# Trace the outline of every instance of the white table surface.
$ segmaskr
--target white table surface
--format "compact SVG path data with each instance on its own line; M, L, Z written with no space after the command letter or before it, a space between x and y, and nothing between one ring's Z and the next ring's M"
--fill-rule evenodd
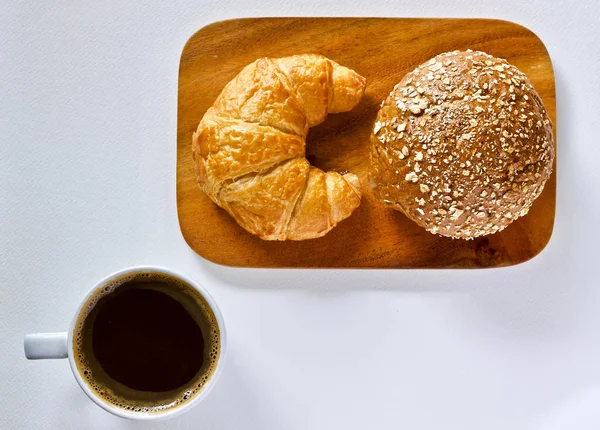
M0 429L161 429L270 430L359 429L528 430L600 428L600 291L597 256L600 172L600 141L596 127L600 121L599 3L593 2L494 0L376 2L352 1L345 5L317 1L249 2L158 1L154 2L86 1L32 2L3 0L0 5ZM198 257L186 244L178 228L175 193L177 72L180 52L189 35L210 22L235 16L341 16L494 17L516 21L537 33L546 44L555 66L558 112L558 191L555 229L548 247L531 262L500 270L462 271L243 270L220 267ZM77 386L66 361L27 362L23 356L22 337L29 332L65 330L80 299L96 281L115 270L138 264L159 264L190 274L206 286L220 305L228 326L229 352L224 373L210 396L193 410L172 420L150 424L121 420L96 407Z

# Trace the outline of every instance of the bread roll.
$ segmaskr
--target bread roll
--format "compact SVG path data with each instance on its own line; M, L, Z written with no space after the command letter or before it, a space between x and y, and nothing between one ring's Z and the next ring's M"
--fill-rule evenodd
M400 211L432 233L454 238L469 239L498 232L520 217L526 214L552 172L554 148L551 122L537 93L525 75L506 61L484 53L469 51L443 53L422 64L403 78L383 102L371 136L371 186L377 198L385 205Z

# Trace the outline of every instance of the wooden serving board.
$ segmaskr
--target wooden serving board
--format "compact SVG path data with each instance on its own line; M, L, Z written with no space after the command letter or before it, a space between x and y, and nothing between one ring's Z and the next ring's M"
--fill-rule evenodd
M189 39L182 52L179 73L178 118L177 202L180 227L186 241L202 257L219 264L248 267L443 268L463 268L508 266L526 261L540 252L550 239L554 222L556 186L554 173L528 214L497 234L471 241L455 240L430 234L401 213L381 206L373 197L368 186L369 138L380 103L403 76L421 63L442 52L467 49L480 50L505 59L527 74L542 99L555 125L555 88L552 65L547 51L539 38L522 26L507 21L480 19L277 18L262 19L239 19L214 23L201 29ZM197 187L191 152L191 137L204 113L212 104L226 83L236 76L243 67L261 56L277 57L301 53L319 53L355 70L367 78L367 90L361 102L352 112L329 115L324 123L310 130L307 141L307 157L311 163L325 170L349 171L359 175L363 189L363 202L354 213L322 238L304 241L268 242L255 237L245 231L223 210L216 205Z

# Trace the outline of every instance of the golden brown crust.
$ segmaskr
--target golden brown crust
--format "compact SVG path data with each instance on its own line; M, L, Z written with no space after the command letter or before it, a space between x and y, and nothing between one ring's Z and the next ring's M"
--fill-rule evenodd
M360 75L349 69L334 62L331 62L333 67L332 75L332 79L335 84L332 88L334 93L330 96L329 113L336 113L349 111L358 104L363 95L366 83L366 79Z
M355 72L319 55L308 54L275 59L262 58L245 67L238 76L227 84L211 108L206 112L193 136L192 149L199 185L212 200L227 211L243 228L265 240L302 240L323 236L340 221L348 217L360 203L361 193L358 178L351 174L326 173L310 165L304 157L306 136L309 128L323 121L327 113L351 110L361 99L365 86L365 79Z
M405 76L382 104L371 137L371 183L374 193L385 205L401 211L430 232L450 237L468 239L500 231L517 218L526 214L532 203L539 196L552 170L554 150L551 124L540 98L525 75L506 61L481 52L455 51L438 55Z
M217 203L229 212L239 224L251 233L261 237L278 237L289 234L286 230L298 198L305 188L310 167L308 161L303 158L293 158L276 167L270 171L262 174L252 174L234 181L229 181L224 184L219 194Z
M313 56L298 56L272 59L273 62L280 78L287 86L289 91L294 97L299 104L308 122L308 127L312 127L322 122L325 118L328 112L328 108L330 91L333 87L332 82L332 73L333 67L331 61L314 61Z

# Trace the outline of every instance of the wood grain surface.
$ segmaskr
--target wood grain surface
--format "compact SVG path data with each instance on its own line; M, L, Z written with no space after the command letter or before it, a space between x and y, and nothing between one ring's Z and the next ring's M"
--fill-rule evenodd
M443 268L465 268L509 266L523 262L537 255L546 245L552 234L555 210L556 174L552 174L544 190L527 215L497 234L469 241L455 240L430 234L399 212L382 207L373 197L368 186L369 138L380 103L403 76L421 63L442 52L467 49L480 50L505 59L527 74L543 101L556 130L554 75L548 52L538 37L522 26L507 21L474 19L269 18L265 19L241 19L218 22L203 28L191 37L183 49L180 62L178 104L177 201L179 222L185 240L202 257L219 264L248 267ZM301 53L319 53L355 70L367 78L367 90L361 102L352 112L329 115L324 123L310 130L307 140L307 158L313 164L325 170L349 171L359 175L363 189L363 201L355 213L322 238L304 241L269 242L256 238L244 230L223 210L216 205L197 187L191 152L191 137L204 113L212 104L226 83L236 76L243 67L261 56L277 57Z

